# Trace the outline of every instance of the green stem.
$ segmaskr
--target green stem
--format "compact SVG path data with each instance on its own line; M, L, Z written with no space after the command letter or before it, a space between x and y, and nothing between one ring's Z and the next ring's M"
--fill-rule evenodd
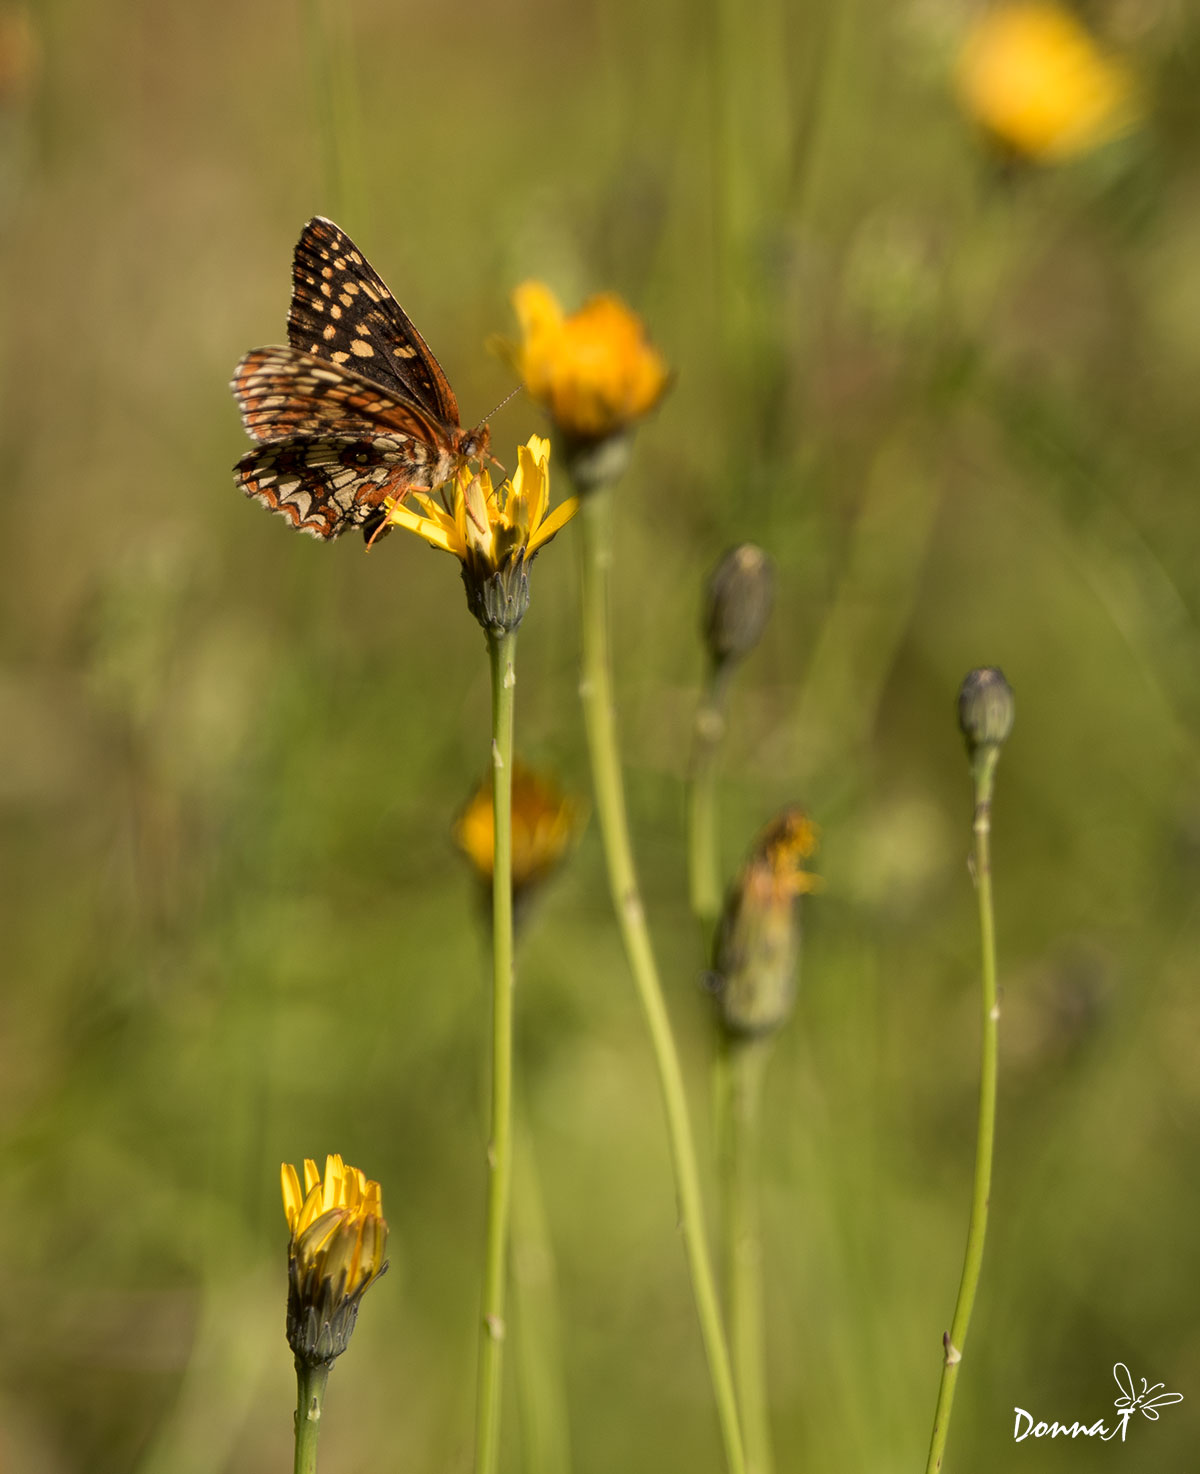
M704 932L706 947L721 907L721 888L717 807L717 759L726 728L726 700L728 666L710 664L707 680L696 711L688 800L688 856L690 905Z
M331 1367L327 1365L310 1367L297 1361L297 1407L295 1415L295 1445L294 1474L316 1474L317 1462L317 1446L325 1392Z
M516 1112L513 1206L512 1276L517 1328L514 1368L520 1409L524 1474L569 1474L571 1466L568 1411L565 1390L556 1265L531 1133L519 1103Z
M747 1474L771 1474L773 1467L766 1384L761 1231L759 1218L760 1176L760 1105L764 1070L769 1046L765 1040L723 1040L718 1057L724 1148L721 1156L726 1285L733 1367L744 1436Z
M516 635L491 632L488 638L491 664L494 843L493 894L493 977L491 1115L488 1160L487 1218L477 1394L475 1474L494 1474L498 1460L509 1209L511 1192L512 1134L513 941L511 807Z
M975 799L974 824L974 876L977 893L982 953L982 1038L978 1128L973 1197L962 1275L951 1329L944 1337L944 1358L926 1474L936 1474L941 1468L951 1415L957 1377L981 1271L990 1196L995 1131L999 1011L997 1001L994 926L990 858L990 815L997 747L982 750L973 764Z
M612 699L609 645L609 578L611 567L612 487L599 487L588 492L582 502L582 617L583 675L581 690L598 815L604 842L610 886L618 924L650 1034L663 1097L683 1235L700 1325L730 1474L746 1474L731 1371L705 1234L697 1164L680 1065L646 922L632 856Z

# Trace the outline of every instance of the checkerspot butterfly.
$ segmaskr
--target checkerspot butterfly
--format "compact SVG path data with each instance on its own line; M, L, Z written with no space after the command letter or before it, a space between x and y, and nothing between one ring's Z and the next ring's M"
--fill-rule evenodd
M331 541L350 527L361 527L368 542L384 524L385 501L399 499L414 489L430 490L451 476L462 461L487 455L489 428L462 429L456 399L434 355L382 281L346 234L331 221L317 216L305 226L295 250L287 346L257 348L240 360L231 386L248 433L260 443L237 462L234 474L243 491L313 536Z

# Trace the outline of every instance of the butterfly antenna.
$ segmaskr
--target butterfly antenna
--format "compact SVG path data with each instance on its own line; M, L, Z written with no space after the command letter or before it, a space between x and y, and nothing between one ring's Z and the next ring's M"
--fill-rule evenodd
M487 416L483 417L481 424L485 424L506 405L513 397L521 391L522 385L518 385L505 396L502 400Z
M524 386L518 385L506 395L494 409L480 421L473 434L477 437L482 429L520 390ZM481 458L476 454L469 458L480 458L482 464L486 462L498 468L501 474L505 474L505 468L490 451L484 450Z

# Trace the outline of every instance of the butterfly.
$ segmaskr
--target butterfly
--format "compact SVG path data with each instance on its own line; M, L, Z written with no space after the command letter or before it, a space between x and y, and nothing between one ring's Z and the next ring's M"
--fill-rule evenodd
M330 220L315 216L304 228L294 252L293 293L288 316L288 345L254 349L239 362L231 386L247 432L259 443L235 464L235 478L244 492L288 519L292 526L329 541L351 527L361 528L368 543L385 528L386 501L401 499L413 489L429 491L452 475L464 461L487 456L490 432L485 423L468 432L461 427L457 401L436 358L380 278L348 236Z
M1114 1377L1123 1395L1114 1400L1114 1406L1119 1409L1122 1422L1122 1441L1124 1441L1124 1428L1134 1412L1139 1410L1151 1421L1158 1421L1160 1407L1183 1401L1183 1395L1176 1393L1163 1393L1151 1398L1150 1393L1157 1393L1165 1384L1161 1382L1148 1387L1147 1379L1141 1378L1141 1392L1136 1390L1134 1380L1127 1366L1119 1361L1113 1368Z

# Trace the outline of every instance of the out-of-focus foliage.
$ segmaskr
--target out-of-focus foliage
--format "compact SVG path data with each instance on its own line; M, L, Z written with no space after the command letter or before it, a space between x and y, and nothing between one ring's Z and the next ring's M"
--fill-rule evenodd
M955 100L955 57L978 7L965 3L464 5L4 2L0 9L0 248L3 252L3 642L0 646L0 1255L6 1265L0 1463L11 1474L240 1474L288 1466L293 1396L278 1163L339 1152L384 1186L392 1270L372 1292L327 1401L322 1468L447 1469L468 1463L483 1202L486 934L449 826L488 757L488 662L451 566L409 538L319 546L236 494L229 467L245 446L226 384L241 353L283 337L293 241L310 214L331 214L353 235L432 343L472 424L512 386L485 340L512 331L509 290L535 276L570 307L612 288L641 313L678 379L641 430L619 500L614 649L635 836L699 1121L706 1120L712 1025L685 896L681 788L702 653L696 633L703 575L726 546L751 537L776 563L775 613L735 690L722 805L727 872L770 813L799 800L821 825L824 892L807 903L801 991L767 1078L766 1240L771 1391L780 1469L921 1468L966 1227L976 1090L977 935L968 873L969 787L953 701L967 669L998 664L1016 689L1018 720L999 767L993 833L1003 1012L999 1145L987 1254L946 1467L1010 1470L1013 1405L1064 1421L1111 1414L1115 1360L1188 1399L1128 1432L1139 1467L1191 1468L1200 1388L1200 992L1196 985L1200 864L1200 19L1179 0L1093 0L1078 16L1138 77L1142 127L1056 168L997 157ZM517 1004L524 1132L545 1213L519 1215L516 1251L553 1248L575 1474L719 1468L719 1447L675 1216L656 1080L609 910L595 825L524 928ZM521 639L518 747L587 792L577 690L572 527L539 558ZM520 397L495 416L493 446L505 464L545 419ZM1081 1470L1092 1448L1028 1441L1019 1452L1037 1470ZM540 1473L530 1421L507 1417L505 1467Z

